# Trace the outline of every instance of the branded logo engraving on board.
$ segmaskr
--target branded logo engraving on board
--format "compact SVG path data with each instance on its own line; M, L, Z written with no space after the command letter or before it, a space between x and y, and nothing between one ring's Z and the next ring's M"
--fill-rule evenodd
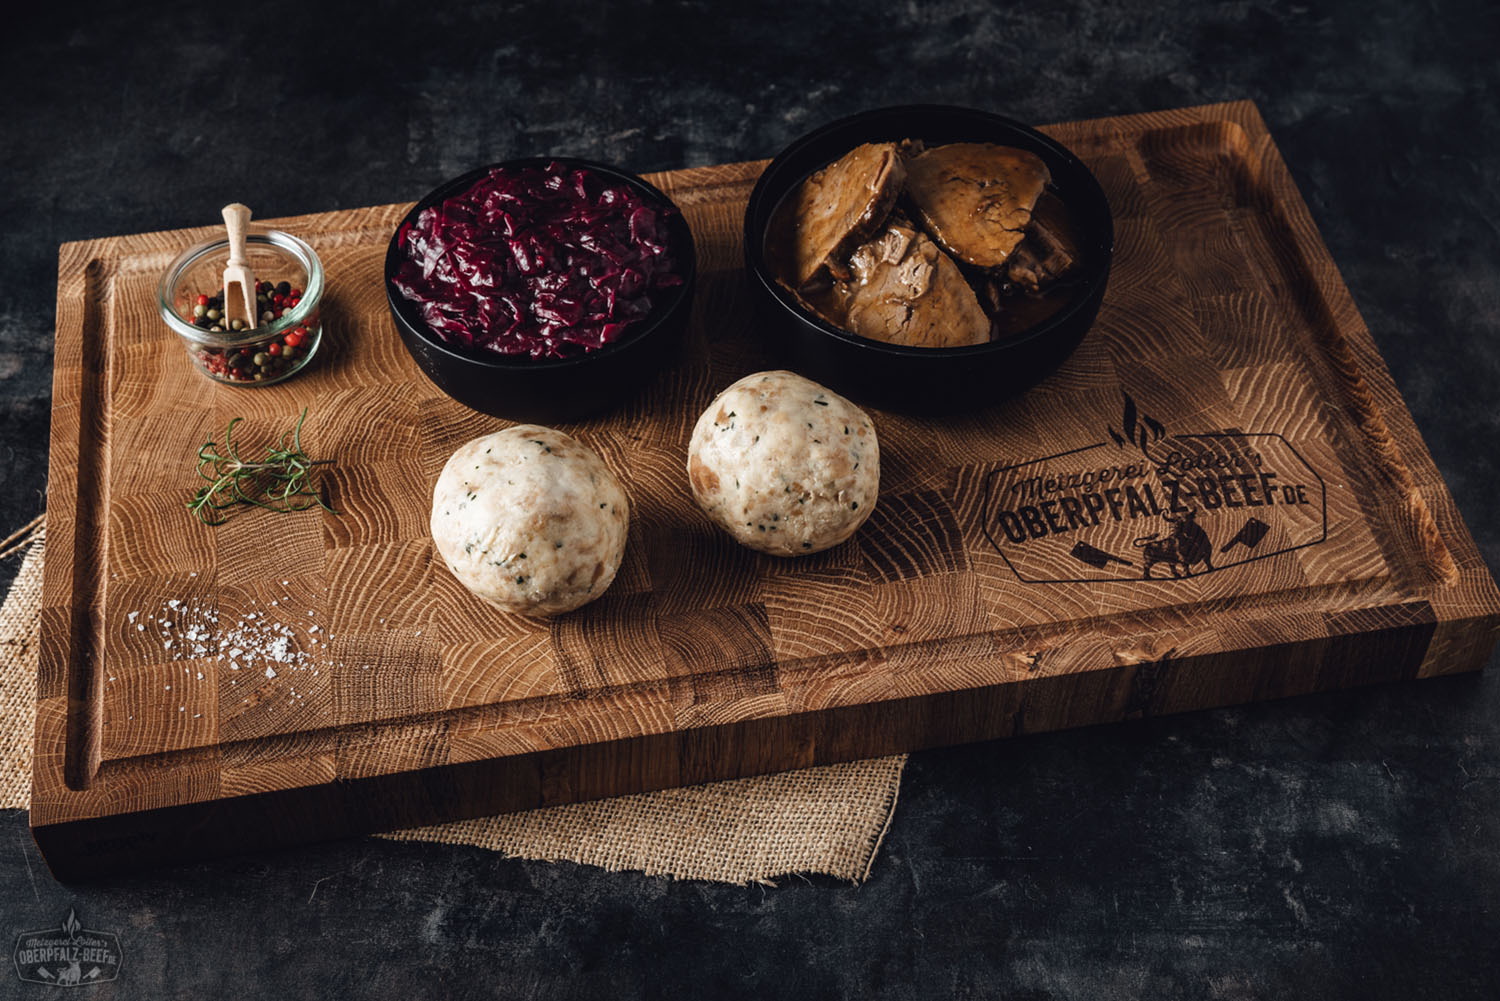
M1087 446L993 470L985 479L983 533L1022 582L1132 581L1191 578L1318 544L1327 540L1327 503L1325 482L1288 439L1276 432L1218 431L1169 433L1164 424L1141 412L1126 393L1119 426L1106 424L1107 437Z
M17 975L21 981L61 987L77 987L116 980L119 974L122 958L118 937L113 933L84 928L71 908L60 927L22 933L18 936L13 956Z

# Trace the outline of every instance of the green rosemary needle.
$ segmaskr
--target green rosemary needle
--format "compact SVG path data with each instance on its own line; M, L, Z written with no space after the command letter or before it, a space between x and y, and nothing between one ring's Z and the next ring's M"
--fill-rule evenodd
M330 464L332 460L311 460L303 450L299 435L308 411L304 408L294 428L283 434L277 446L268 448L259 461L246 461L239 453L239 447L233 440L234 427L244 419L232 418L226 428L222 453L215 441L207 441L198 451L197 473L209 484L200 488L185 506L206 525L217 525L229 520L226 511L242 504L285 513L319 507L335 514L339 514L324 501L314 481L314 467Z

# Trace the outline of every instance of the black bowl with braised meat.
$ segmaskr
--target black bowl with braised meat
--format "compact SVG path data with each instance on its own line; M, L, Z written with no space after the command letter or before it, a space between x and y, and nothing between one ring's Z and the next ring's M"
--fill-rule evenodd
M859 399L895 410L947 410L979 407L1022 392L1059 367L1080 343L1097 314L1109 276L1114 227L1107 199L1088 167L1058 142L1021 122L977 110L947 106L906 106L874 110L833 122L791 143L762 173L745 211L745 257L765 329L779 340L791 367Z
M576 158L538 156L483 166L444 183L415 204L392 235L385 261L386 297L396 328L413 360L442 391L470 408L499 417L547 423L577 419L606 409L638 391L679 345L688 320L696 273L694 241L683 215L665 194L638 176L604 164Z

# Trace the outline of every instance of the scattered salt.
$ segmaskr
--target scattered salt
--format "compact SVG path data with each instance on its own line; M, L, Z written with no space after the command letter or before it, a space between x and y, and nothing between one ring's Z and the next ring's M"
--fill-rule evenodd
M127 620L143 632L148 622L158 627L166 656L175 661L200 661L183 667L183 673L199 681L206 680L201 662L210 659L228 661L231 671L262 668L267 679L278 677L278 672L312 671L314 676L321 674L315 665L335 663L317 658L316 647L329 645L335 637L315 621L307 626L306 649L301 646L296 628L261 610L248 611L221 627L218 609L202 603L197 596L166 599L160 609L177 611L176 617L152 616L150 612L128 611ZM305 695L292 690L292 705L303 700ZM291 602L289 595L270 602L272 606ZM307 617L316 619L317 611L308 609ZM165 685L164 690L171 691L172 685ZM268 704L267 712L276 708ZM109 676L110 683L119 679ZM368 671L372 665L362 665Z

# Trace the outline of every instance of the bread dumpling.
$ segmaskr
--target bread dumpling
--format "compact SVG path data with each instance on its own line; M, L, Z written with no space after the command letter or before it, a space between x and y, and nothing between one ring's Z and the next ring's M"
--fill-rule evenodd
M688 474L694 498L711 519L743 545L776 556L798 556L825 550L848 539L870 515L877 502L879 486L879 449L874 424L858 406L814 382L789 371L767 371L746 376L720 393L698 419L689 443Z
M435 485L430 525L435 547L457 579L477 597L504 611L540 616L565 613L599 597L611 584L623 560L629 522L630 504L621 484L596 453L561 431L535 425L520 425L467 442L451 455Z

